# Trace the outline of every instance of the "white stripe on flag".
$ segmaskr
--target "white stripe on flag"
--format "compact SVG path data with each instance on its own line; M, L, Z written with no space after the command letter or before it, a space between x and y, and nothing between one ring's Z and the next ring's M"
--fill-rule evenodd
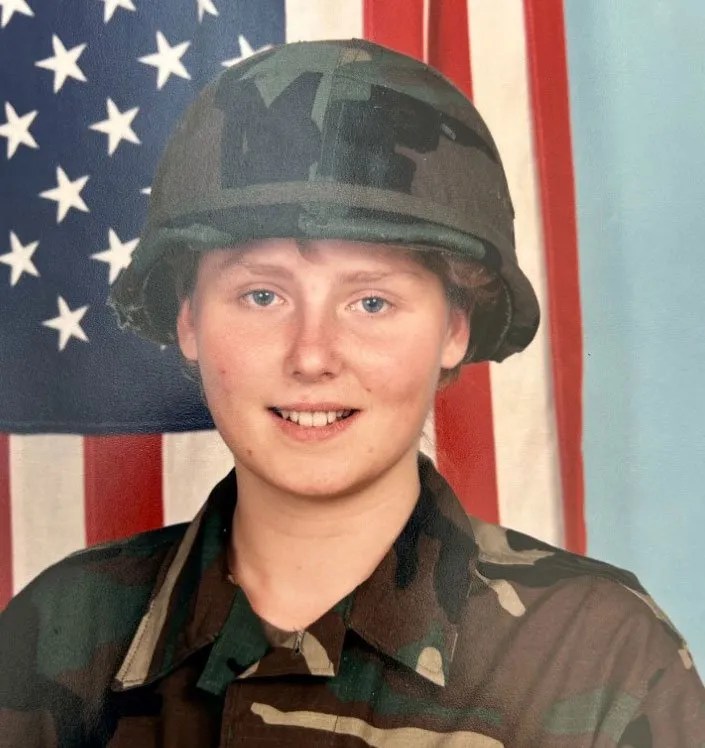
M424 432L420 444L420 450L430 458L437 467L436 448L437 441L436 437L435 418L435 407L432 406L426 419L424 426Z
M85 546L83 440L82 436L46 434L42 435L10 435L9 454L13 551L13 587L16 593L42 570L69 554Z
M363 34L363 0L346 0L342 2L331 2L331 0L286 0L285 6L286 24L286 41L290 41L361 38Z
M168 434L162 436L163 477L163 505L165 525L191 521L207 498L213 486L225 476L233 467L233 456L216 430Z
M492 399L495 434L500 523L559 545L563 544L563 524L558 451L552 387L546 274L529 95L523 3L512 0L470 0L468 8L474 101L494 136L504 164L516 213L515 227L520 265L536 290L542 312L542 322L535 340L524 352L491 367Z
M428 61L429 51L429 23L430 25L431 0L423 0L423 57L424 61Z

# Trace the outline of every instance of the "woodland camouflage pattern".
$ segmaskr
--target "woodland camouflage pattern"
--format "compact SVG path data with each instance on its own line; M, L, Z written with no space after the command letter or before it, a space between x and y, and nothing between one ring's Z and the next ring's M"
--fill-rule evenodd
M110 300L122 325L160 343L174 343L177 301L169 259L175 254L229 246L249 240L282 237L306 240L332 238L439 248L485 264L493 273L499 301L488 309L476 307L465 363L488 359L499 361L529 345L539 324L539 310L534 291L517 264L513 226L514 213L501 160L489 131L471 102L442 75L421 62L364 40L290 43L252 56L218 76L188 109L165 150L153 183L147 223L130 265L115 282Z
M12 602L0 619L0 746L16 748L194 746L377 746L382 748L571 747L694 748L705 745L705 693L683 641L631 573L559 550L529 537L469 518L429 458L418 454L422 491L413 513L397 541L370 578L299 636L265 625L252 610L241 589L228 580L225 553L236 494L234 472L217 485L194 523L169 527L75 554L42 574Z

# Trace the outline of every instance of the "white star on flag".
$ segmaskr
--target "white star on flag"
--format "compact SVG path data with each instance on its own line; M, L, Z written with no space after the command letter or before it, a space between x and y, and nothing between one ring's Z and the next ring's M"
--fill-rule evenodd
M251 46L247 39L241 34L237 36L241 54L240 56L226 60L220 64L224 67L230 67L258 52L263 51L272 47L272 44L265 45L255 50Z
M58 36L52 35L52 44L54 52L54 56L35 62L35 66L53 71L54 73L54 93L58 93L68 77L84 82L88 81L76 62L88 44L83 43L67 50Z
M39 273L32 261L32 256L40 243L36 241L24 246L14 232L10 232L11 253L0 255L0 262L9 265L11 269L11 274L10 285L14 287L21 278L24 272L39 278Z
M80 177L73 181L71 181L59 165L56 170L57 178L57 187L50 189L39 194L40 197L53 200L57 202L57 223L61 223L68 211L72 208L85 212L90 212L80 195L82 190L89 179L89 176Z
M161 90L172 74L190 80L190 75L180 60L190 45L190 42L183 42L172 47L164 36L161 31L156 31L156 37L158 52L138 58L139 61L145 64L152 65L158 69L157 84L157 88Z
M146 195L151 195L151 185L150 187L146 187L141 189L140 192L141 194Z
M85 306L71 310L63 297L58 296L58 306L59 316L41 323L44 326L57 330L59 333L59 342L58 347L59 351L63 351L70 338L74 337L88 343L88 338L79 324L89 307Z
M128 110L124 112L120 112L112 99L108 98L106 102L107 108L107 119L90 125L90 129L103 133L108 135L108 153L111 157L123 139L136 144L142 143L131 128L131 122L139 111L138 107Z
M111 19L115 11L119 7L130 11L134 11L136 10L135 6L131 0L100 0L105 3L104 14L104 24L107 24Z
M5 28L12 18L14 13L17 12L29 16L35 16L31 8L27 3L26 0L0 0L0 8L2 8L2 18L0 22L0 27Z
M109 263L110 267L109 274L109 284L113 283L122 269L128 267L132 258L132 254L138 243L139 239L135 239L123 243L111 227L109 230L109 249L91 255L91 258L104 262Z
M37 109L20 117L10 103L6 101L5 105L6 123L0 126L0 136L7 137L7 156L8 160L12 158L20 144L33 148L38 148L38 145L29 131L29 128L38 112Z
M205 13L211 14L218 17L219 13L212 0L197 0L197 7L199 24L202 21Z

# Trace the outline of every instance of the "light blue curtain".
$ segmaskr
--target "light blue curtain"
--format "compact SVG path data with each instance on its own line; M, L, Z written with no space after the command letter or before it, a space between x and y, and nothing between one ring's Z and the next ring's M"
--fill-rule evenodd
M584 391L585 425L586 511L589 554L634 571L688 640L701 675L705 670L705 566L702 547L705 534L705 137L705 3L700 0L565 0L572 125L574 145L586 371Z

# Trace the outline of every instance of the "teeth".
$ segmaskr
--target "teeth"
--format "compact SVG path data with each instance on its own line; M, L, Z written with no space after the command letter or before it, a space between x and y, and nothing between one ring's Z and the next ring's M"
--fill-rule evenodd
M332 423L336 420L348 415L352 412L351 410L329 411L328 412L320 411L313 412L309 411L298 412L294 411L280 410L282 417L296 423L301 426L307 428L325 426Z

